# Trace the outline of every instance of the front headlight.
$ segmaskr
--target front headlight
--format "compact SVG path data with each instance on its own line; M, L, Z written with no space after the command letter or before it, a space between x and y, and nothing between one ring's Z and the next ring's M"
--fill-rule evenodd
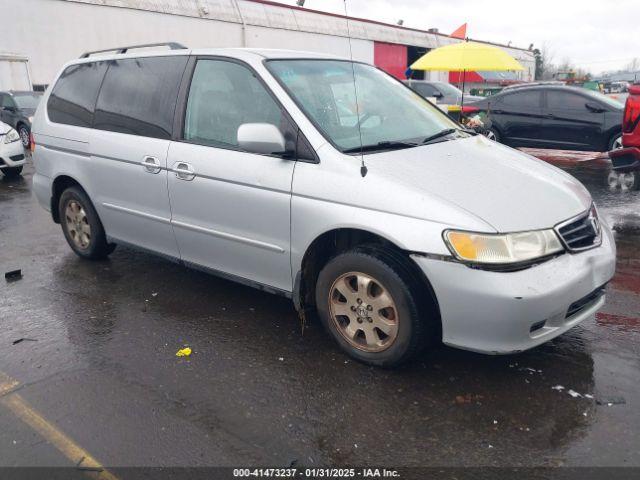
M29 116L28 119L30 123L34 123L33 122L34 117L33 116Z
M480 264L512 264L529 261L538 258L545 257L564 250L554 230L548 229L535 231L504 234L487 234L450 230L444 231L444 237L448 247L457 259Z
M17 131L13 129L10 129L8 133L6 135L4 139L4 143L6 144L21 140L20 139L20 137Z

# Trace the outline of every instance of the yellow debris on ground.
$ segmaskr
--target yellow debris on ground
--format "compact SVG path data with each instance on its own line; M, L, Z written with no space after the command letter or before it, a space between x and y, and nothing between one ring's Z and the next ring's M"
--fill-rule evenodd
M186 357L190 356L192 352L191 348L187 347L186 348L180 349L176 354L177 357Z

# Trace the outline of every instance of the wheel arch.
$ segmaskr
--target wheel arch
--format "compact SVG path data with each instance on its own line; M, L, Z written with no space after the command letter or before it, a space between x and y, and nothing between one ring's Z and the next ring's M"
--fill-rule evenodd
M66 174L62 174L57 176L52 183L51 200L51 212L52 218L55 223L60 223L59 212L58 206L62 193L68 188L72 186L76 186L83 190L86 194L86 191L78 180L71 176Z
M426 288L440 317L440 310L437 298L431 283L424 273L410 257L410 252L402 248L391 240L379 234L365 229L348 227L332 228L317 236L307 247L302 258L301 264L296 274L293 295L294 306L299 313L315 307L315 288L318 276L322 268L330 259L343 252L357 247L366 248L374 252L382 250L387 254L392 255L397 260L403 262L414 279L416 288Z

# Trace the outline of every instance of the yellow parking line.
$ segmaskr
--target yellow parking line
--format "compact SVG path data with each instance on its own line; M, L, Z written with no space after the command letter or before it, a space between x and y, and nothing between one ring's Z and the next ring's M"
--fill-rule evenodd
M6 407L17 417L29 426L81 469L93 478L100 480L119 480L108 471L89 453L79 446L26 402L18 393L11 393L19 386L18 382L0 371L0 403Z

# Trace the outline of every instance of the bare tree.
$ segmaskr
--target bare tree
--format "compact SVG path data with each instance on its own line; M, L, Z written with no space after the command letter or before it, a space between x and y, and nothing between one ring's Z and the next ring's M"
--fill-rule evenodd
M640 70L640 60L637 56L631 60L631 62L627 65L626 69L627 71L634 72Z

